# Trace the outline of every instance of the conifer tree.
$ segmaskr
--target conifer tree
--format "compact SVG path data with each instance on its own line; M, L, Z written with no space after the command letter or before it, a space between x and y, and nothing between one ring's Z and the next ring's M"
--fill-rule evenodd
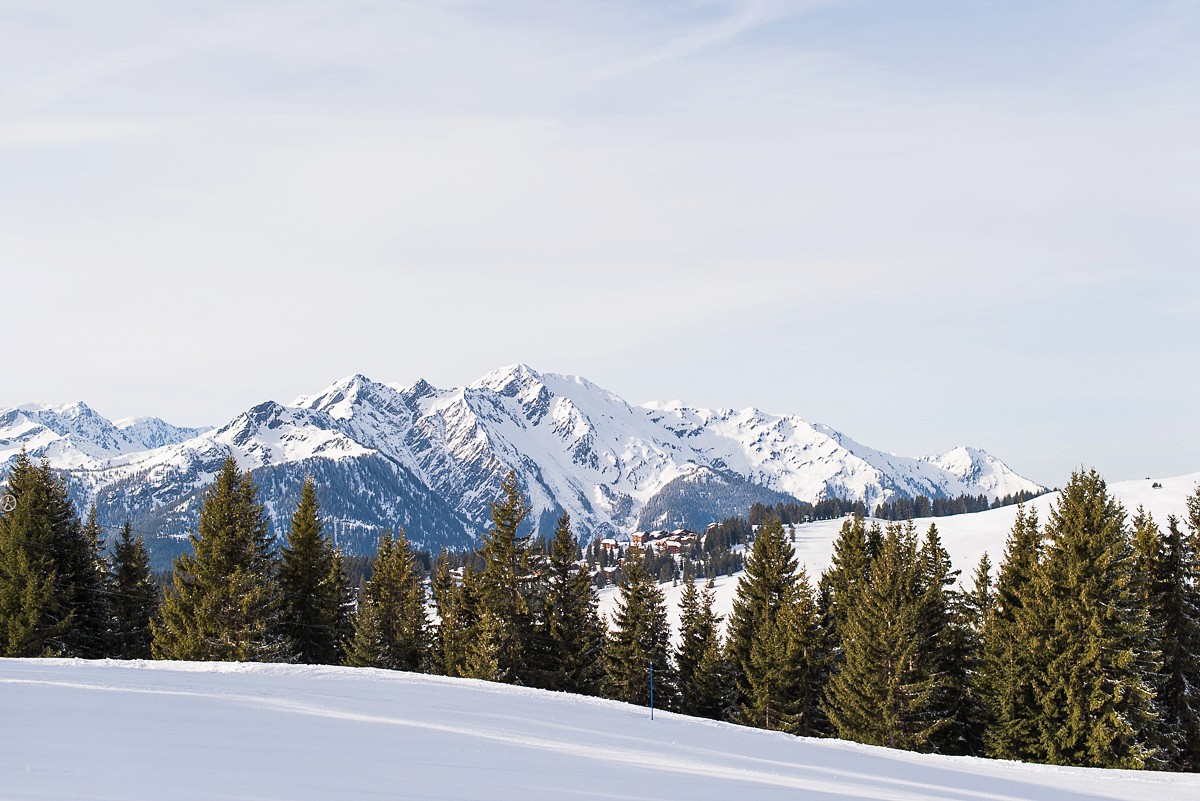
M421 576L405 534L402 529L394 539L388 531L381 536L373 565L371 578L367 583L362 602L355 620L355 634L349 649L347 661L349 665L408 671L421 671L426 667L429 654L429 628Z
M534 629L539 609L533 570L531 536L518 533L529 511L528 505L521 493L515 473L510 472L501 483L502 498L491 505L492 526L483 536L483 545L479 552L485 566L478 578L479 608L489 610L496 620L496 654L499 682L529 684L536 669L534 649Z
M338 554L332 543L323 534L313 477L309 476L304 481L282 554L279 572L279 583L283 599L282 624L298 662L309 664L340 664L343 660L347 643L351 634L351 619L345 600L349 580Z
M966 600L971 628L977 638L980 652L982 648L982 635L985 623L994 605L995 597L992 587L992 572L993 568L989 555L985 552L981 557L972 578L972 587L967 596Z
M738 709L738 720L751 725L806 736L816 735L823 723L823 714L820 709L821 681L825 667L817 604L806 572L801 570L790 599L755 637L751 649L745 685L749 691Z
M1037 756L1053 764L1117 768L1141 768L1156 758L1147 734L1156 722L1152 688L1148 685L1145 659L1157 656L1145 653L1147 617L1133 572L1133 553L1122 506L1108 494L1104 480L1094 471L1074 473L1051 512L1047 527L1049 544L1034 577L1032 601L1026 608L1032 620L1030 649L1039 661L1031 674L1036 705Z
M500 622L490 609L484 608L480 614L472 637L466 641L466 647L459 675L464 678L470 678L488 681L500 681L499 649L500 637Z
M578 545L571 528L569 515L565 513L558 520L546 567L546 586L540 630L545 653L543 660L545 667L538 685L548 689L591 695L601 692L604 678L602 656L605 631L597 610L597 601L588 570L579 568L576 562Z
M834 543L830 566L821 577L820 583L825 588L822 592L828 599L825 624L831 641L830 645L837 652L840 648L839 626L855 603L858 593L865 587L868 580L872 552L877 552L879 547L875 542L879 537L878 524L872 524L870 533L862 517L854 517L844 522ZM840 658L840 654L835 654L835 658Z
M845 658L827 684L824 708L839 737L865 743L912 750L928 750L932 739L951 722L932 706L941 686L942 677L929 673L924 662L931 650L923 628L922 613L923 599L916 553L915 533L911 524L889 524L878 555L870 565L870 580L857 594L856 603L847 610L840 632Z
M925 653L921 658L922 669L932 679L934 688L926 711L930 720L943 720L947 723L931 735L929 749L940 753L968 755L981 753L984 722L983 706L976 687L980 653L971 626L971 603L955 588L959 572L953 569L949 555L942 545L936 525L931 523L918 554L921 626L921 636Z
M107 655L108 614L102 574L96 570L101 557L84 530L63 483L45 461L38 467L23 452L15 459L7 480L7 492L16 498L16 508L0 517L0 652L7 656L71 656L94 657Z
M721 646L718 628L720 619L712 610L713 594L711 579L703 591L698 591L689 565L684 572L684 589L680 603L680 643L675 655L676 672L679 695L679 711L685 714L716 719L724 717L730 692L730 675Z
M641 551L631 548L623 566L624 579L620 589L607 649L607 686L611 698L645 706L650 703L650 671L653 664L655 707L671 709L675 693L674 671L670 661L670 634L664 596L654 577L647 572Z
M1157 557L1152 561L1149 606L1161 655L1161 665L1153 680L1161 722L1157 728L1163 735L1164 760L1170 769L1200 771L1200 531L1193 528L1190 534L1182 532L1179 519L1173 515L1168 518L1166 534L1161 539Z
M249 471L241 475L232 456L228 457L214 482L203 495L197 529L190 537L194 552L175 559L172 585L165 594L158 619L152 622L154 656L163 659L234 661L289 661L292 655L282 631L280 616L280 595L275 574L275 557L264 507L257 502L255 485Z
M111 589L111 609L113 617L113 634L112 639L113 655L122 659L149 659L152 655L151 647L153 638L151 622L157 614L160 593L149 568L149 558L140 533L135 538L130 521L126 521L116 542L112 557L110 585Z
M766 718L755 711L756 704L750 704L752 695L762 695L762 686L756 690L749 685L755 672L751 657L756 641L764 640L759 646L759 661L765 658L766 639L770 636L775 639L771 652L782 659L787 647L777 617L795 601L797 582L796 572L798 565L793 548L786 538L780 519L772 517L760 526L744 567L744 573L739 581L728 626L727 653L735 673L736 691L732 706L739 711L738 718L750 725L762 726ZM780 676L760 677L778 689L770 702L778 707L787 703L777 693L787 694L792 688L786 687Z
M478 598L478 578L469 565L464 567L461 585L457 584L450 573L448 556L443 552L437 563L432 588L440 622L437 628L433 658L433 668L441 674L454 677L473 677L473 671L469 664L473 650L477 653L494 649L495 642L473 643L480 629L479 623L481 611ZM487 625L495 627L494 620ZM487 678L494 679L494 674Z
M1039 525L1036 509L1018 505L1014 523L1007 540L1004 560L1000 568L991 609L985 618L983 634L983 649L979 686L988 719L983 741L987 754L995 758L1022 760L1034 759L1038 753L1035 723L1039 714L1033 692L1031 678L1036 666L1031 648L1031 618L1025 613L1033 592L1033 582L1043 547L1043 533Z

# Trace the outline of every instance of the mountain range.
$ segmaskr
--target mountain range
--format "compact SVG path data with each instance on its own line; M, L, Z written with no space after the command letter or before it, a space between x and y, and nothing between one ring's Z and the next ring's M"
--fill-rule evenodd
M585 538L649 528L702 525L729 515L744 514L750 504L838 498L873 504L900 497L1000 496L1044 489L982 450L964 446L936 456L908 458L870 448L829 427L753 408L709 410L674 402L635 406L581 377L543 373L520 363L493 371L466 387L440 390L422 379L409 386L379 383L357 374L285 405L267 400L215 428L183 428L152 417L111 422L81 402L60 406L31 404L0 410L0 472L23 449L60 470L76 503L83 509L95 502L102 524L115 526L126 520L164 540L155 546L160 553L184 547L181 537L194 525L200 496L228 454L253 473L277 533L285 530L305 473L315 478L328 531L350 552L368 552L384 527L404 528L414 542L432 548L470 545L485 527L503 475L515 471L530 501L532 525L545 532L562 511L570 512L576 532Z

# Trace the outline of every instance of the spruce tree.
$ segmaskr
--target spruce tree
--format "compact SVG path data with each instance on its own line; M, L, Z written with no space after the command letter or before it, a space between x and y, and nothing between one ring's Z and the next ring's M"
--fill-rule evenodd
M267 517L262 505L257 502L255 485L249 471L241 475L232 456L228 458L202 499L197 530L190 536L194 554L184 554L175 560L172 585L165 594L158 619L152 622L154 656L159 659L279 662L293 657L281 627L279 589L275 574L275 557Z
M283 599L282 624L298 662L310 664L341 664L351 631L351 619L345 600L349 580L333 545L323 534L313 479L309 475L304 481L282 554L279 572L279 583Z
M1161 665L1154 677L1154 686L1161 722L1158 728L1164 735L1165 761L1168 768L1195 772L1200 770L1200 530L1193 528L1190 534L1182 531L1178 518L1173 515L1168 518L1167 529L1151 571L1152 581L1149 602L1151 617L1155 622L1158 646L1161 653Z
M105 656L108 648L108 614L102 574L98 571L99 553L82 526L63 483L45 461L36 466L23 451L15 459L7 480L7 492L16 498L16 508L0 517L0 652L7 656Z
M496 629L495 649L498 666L497 679L507 683L531 684L536 667L534 648L534 627L540 610L533 567L531 536L518 533L529 511L514 473L510 472L501 483L502 497L491 505L492 526L483 536L483 545L479 552L485 566L478 578L479 604L495 617Z
M363 599L355 620L355 632L346 661L353 666L374 667L415 672L425 669L428 663L430 639L422 579L403 529L394 538L386 531L381 537L373 564L372 575L366 586Z
M1039 525L1036 509L1018 505L1015 520L1006 543L1005 557L1000 569L991 608L984 621L979 687L986 708L987 726L984 735L984 746L988 755L995 758L1022 760L1035 759L1038 753L1036 723L1039 714L1033 693L1032 676L1037 666L1031 648L1031 618L1025 613L1033 592L1033 582L1043 547L1043 533Z
M873 552L877 552L879 548L877 541L880 536L877 524L872 524L869 531L862 517L855 517L844 521L834 545L829 567L820 578L821 592L829 601L825 610L825 625L834 653L835 661L840 660L840 643L839 626L857 602L857 596L866 585Z
M784 627L779 624L778 617L795 602L797 586L796 572L798 565L793 548L786 538L780 519L771 517L759 528L739 581L728 626L727 652L735 677L736 696L732 701L738 720L749 725L764 726L771 718L763 703L778 707L789 705L791 698L783 698L796 688L789 687L781 676L757 676L751 653L758 642L760 664L765 657L768 638L772 638L771 653L782 660L786 651ZM763 697L764 682L773 688L769 700ZM759 680L759 687L751 687L751 680ZM777 713L776 721L783 720Z
M1157 655L1145 654L1147 618L1133 571L1133 551L1122 506L1108 494L1104 480L1094 471L1074 473L1051 512L1047 527L1049 544L1034 576L1032 602L1026 607L1033 622L1030 649L1038 661L1032 674L1036 710L1037 757L1054 764L1117 768L1142 768L1156 759L1148 733L1156 723L1153 694L1146 673L1146 659Z
M601 691L604 678L602 656L605 631L597 610L597 601L588 570L579 568L576 562L578 545L571 528L569 515L565 513L558 520L546 567L546 588L541 619L539 640L543 643L543 669L538 684L544 688L594 696Z
M650 672L653 665L655 707L671 709L675 693L674 671L670 661L670 634L664 596L655 579L646 569L641 551L631 548L625 560L622 581L607 650L607 687L611 698L648 707L650 700Z
M140 533L135 538L130 521L126 521L116 542L112 558L110 584L113 621L113 655L122 659L149 659L152 655L151 647L153 638L151 622L157 614L160 593L149 568L149 557Z
M675 660L679 697L678 711L689 715L718 719L724 717L728 703L730 673L721 646L718 628L721 619L712 610L714 596L711 579L703 591L698 591L689 565L684 574L684 589L680 603L680 643L675 655Z
M934 705L945 678L929 671L925 663L931 652L922 617L924 601L917 558L915 532L910 525L891 524L870 567L870 581L857 593L856 603L846 611L840 634L845 657L826 687L824 708L839 737L864 743L911 750L928 750L934 737L951 722Z
M738 710L737 720L750 725L808 736L816 735L823 724L823 713L820 709L821 682L825 667L817 604L807 574L801 570L790 598L756 635L751 648L744 684L748 691Z
M477 576L468 565L463 568L461 586L455 581L449 570L447 556L444 551L436 565L432 589L440 622L437 628L432 664L434 670L444 675L455 677L473 677L474 670L469 664L478 653L494 650L495 643L491 641L480 643L474 642L481 629L479 623L481 615ZM488 625L495 629L494 619ZM486 678L494 679L494 674Z
M978 645L971 627L972 618L971 603L956 587L959 571L953 569L949 555L942 545L936 525L931 523L918 555L921 627L921 636L926 654L921 659L922 668L935 684L927 710L929 720L943 720L947 722L931 735L928 749L940 753L971 755L981 753L984 718L983 706L976 685L980 657Z

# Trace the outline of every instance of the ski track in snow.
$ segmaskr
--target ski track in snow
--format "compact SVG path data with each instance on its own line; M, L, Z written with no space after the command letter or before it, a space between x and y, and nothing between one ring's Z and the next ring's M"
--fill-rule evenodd
M0 667L0 799L338 799L401 798L426 799L789 799L899 801L1015 801L1019 799L1074 801L1200 799L1200 776L1059 768L965 758L920 755L829 740L811 740L664 713L649 721L647 710L615 702L472 681L362 669L236 664L4 659Z

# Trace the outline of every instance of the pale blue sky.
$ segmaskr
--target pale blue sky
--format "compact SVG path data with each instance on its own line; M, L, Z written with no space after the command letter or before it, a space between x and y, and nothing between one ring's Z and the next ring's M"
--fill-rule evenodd
M110 417L154 414L182 424L220 423L266 397L284 401L356 371L386 381L463 385L496 366L522 360L541 370L582 374L633 402L677 398L705 407L754 405L831 425L870 445L910 456L977 444L1042 483L1063 484L1074 465L1095 466L1113 480L1200 470L1200 4L1192 2L410 2L76 2L0 0L0 337L0 404L83 399Z

